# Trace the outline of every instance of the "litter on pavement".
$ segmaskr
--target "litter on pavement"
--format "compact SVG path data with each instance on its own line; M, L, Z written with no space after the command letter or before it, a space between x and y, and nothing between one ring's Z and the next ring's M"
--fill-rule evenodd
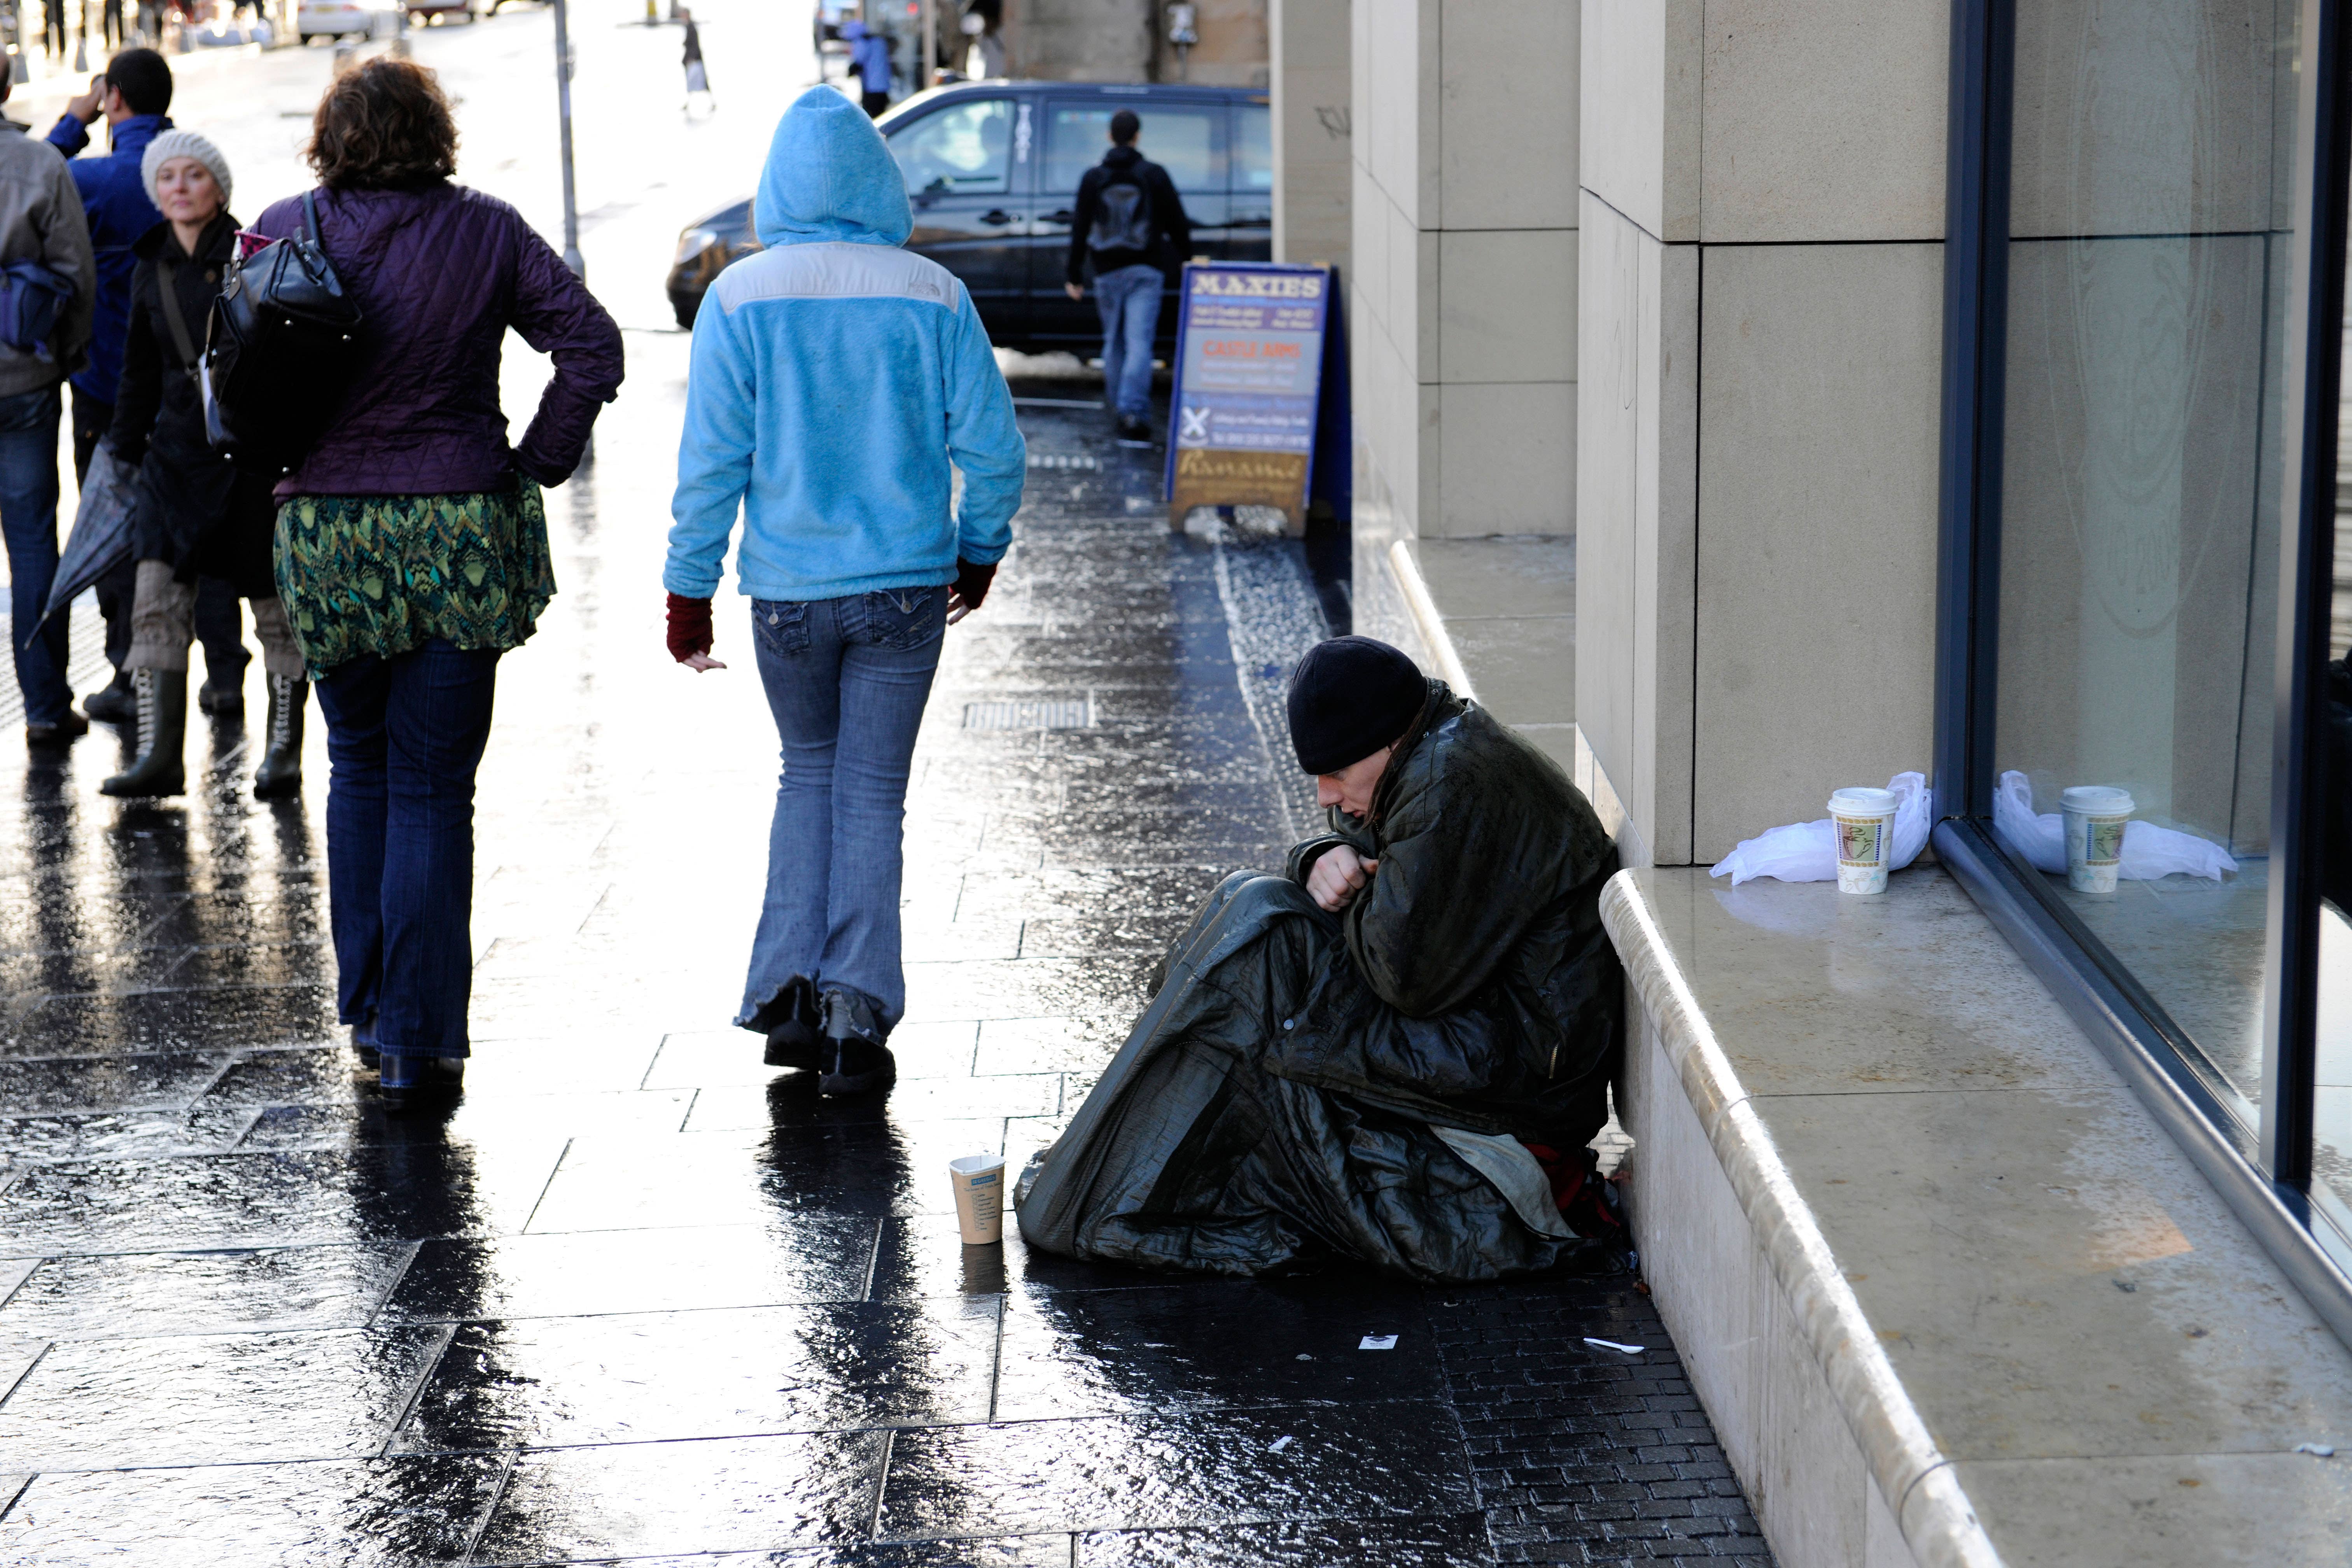
M1630 1344L1586 1336L1583 1342L1588 1344L1614 1350L1630 1354L1643 1353L1645 1347L1636 1344Z
M1367 1334L1360 1342L1360 1350L1391 1350L1394 1348L1398 1338L1397 1334L1377 1335Z

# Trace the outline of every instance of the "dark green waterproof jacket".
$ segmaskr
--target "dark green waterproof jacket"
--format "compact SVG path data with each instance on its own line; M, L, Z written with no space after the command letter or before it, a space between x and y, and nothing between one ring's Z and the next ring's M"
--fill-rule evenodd
M1512 1139L1575 1150L1599 1131L1622 1047L1622 973L1598 917L1598 898L1617 855L1588 804L1554 762L1479 707L1432 680L1427 703L1390 762L1364 819L1332 813L1332 830L1294 848L1284 877L1239 873L1222 883L1168 955L1156 996L1063 1137L1031 1163L1016 1200L1024 1237L1045 1251L1161 1267L1255 1275L1335 1252L1424 1279L1484 1279L1548 1268L1587 1250L1519 1178L1535 1169ZM1339 917L1318 908L1303 887L1316 858L1342 842L1379 863L1369 885Z

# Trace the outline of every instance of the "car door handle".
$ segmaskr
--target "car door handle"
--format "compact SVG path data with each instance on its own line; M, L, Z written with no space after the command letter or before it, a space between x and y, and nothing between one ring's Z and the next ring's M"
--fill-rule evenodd
M1069 209L1061 209L1048 216L1045 221L1055 224L1066 226L1072 224L1075 219L1075 213Z
M1015 221L1015 216L998 207L980 216L979 222L992 226L1003 226Z

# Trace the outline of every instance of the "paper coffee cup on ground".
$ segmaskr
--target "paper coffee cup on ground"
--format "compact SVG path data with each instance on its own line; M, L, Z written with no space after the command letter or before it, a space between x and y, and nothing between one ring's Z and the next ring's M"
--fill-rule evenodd
M994 1245L1003 1239L1006 1160L1003 1155L977 1154L950 1160L950 1168L962 1242L969 1246Z
M1892 830L1900 799L1894 791L1883 788L1855 787L1835 790L1828 803L1837 853L1839 889L1843 893L1877 894L1886 890L1890 863Z
M2136 806L2129 793L2116 786L2072 786L2062 791L2061 803L2069 887L2075 891L2106 893L2116 890L2121 850L2126 824Z

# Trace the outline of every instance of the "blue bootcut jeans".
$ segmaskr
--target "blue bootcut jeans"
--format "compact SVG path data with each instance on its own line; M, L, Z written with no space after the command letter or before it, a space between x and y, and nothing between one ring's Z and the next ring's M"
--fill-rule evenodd
M899 914L904 807L914 743L941 652L948 588L944 586L895 589L811 603L755 600L751 607L757 663L782 742L782 766L772 828L767 885L738 1023L748 1020L795 976L861 992L875 1002L884 1028L894 1026L906 1006Z
M400 1056L467 1057L472 954L470 932L475 775L489 731L498 651L461 649L437 637L421 648L389 658L364 655L331 671L314 685L327 725L331 768L326 816L332 936L339 969L339 1017L349 1025L374 1020L373 1041L380 1053Z
M15 675L23 696L26 723L38 725L61 723L70 710L71 694L68 682L68 614L58 615L36 636L31 635L47 602L58 566L58 438L63 405L59 388L54 387L0 398L0 535L4 535L10 583L11 639Z
M1096 299L1104 331L1103 369L1107 397L1118 416L1143 418L1149 416L1154 340L1165 279L1158 268L1141 263L1098 275L1095 281Z

